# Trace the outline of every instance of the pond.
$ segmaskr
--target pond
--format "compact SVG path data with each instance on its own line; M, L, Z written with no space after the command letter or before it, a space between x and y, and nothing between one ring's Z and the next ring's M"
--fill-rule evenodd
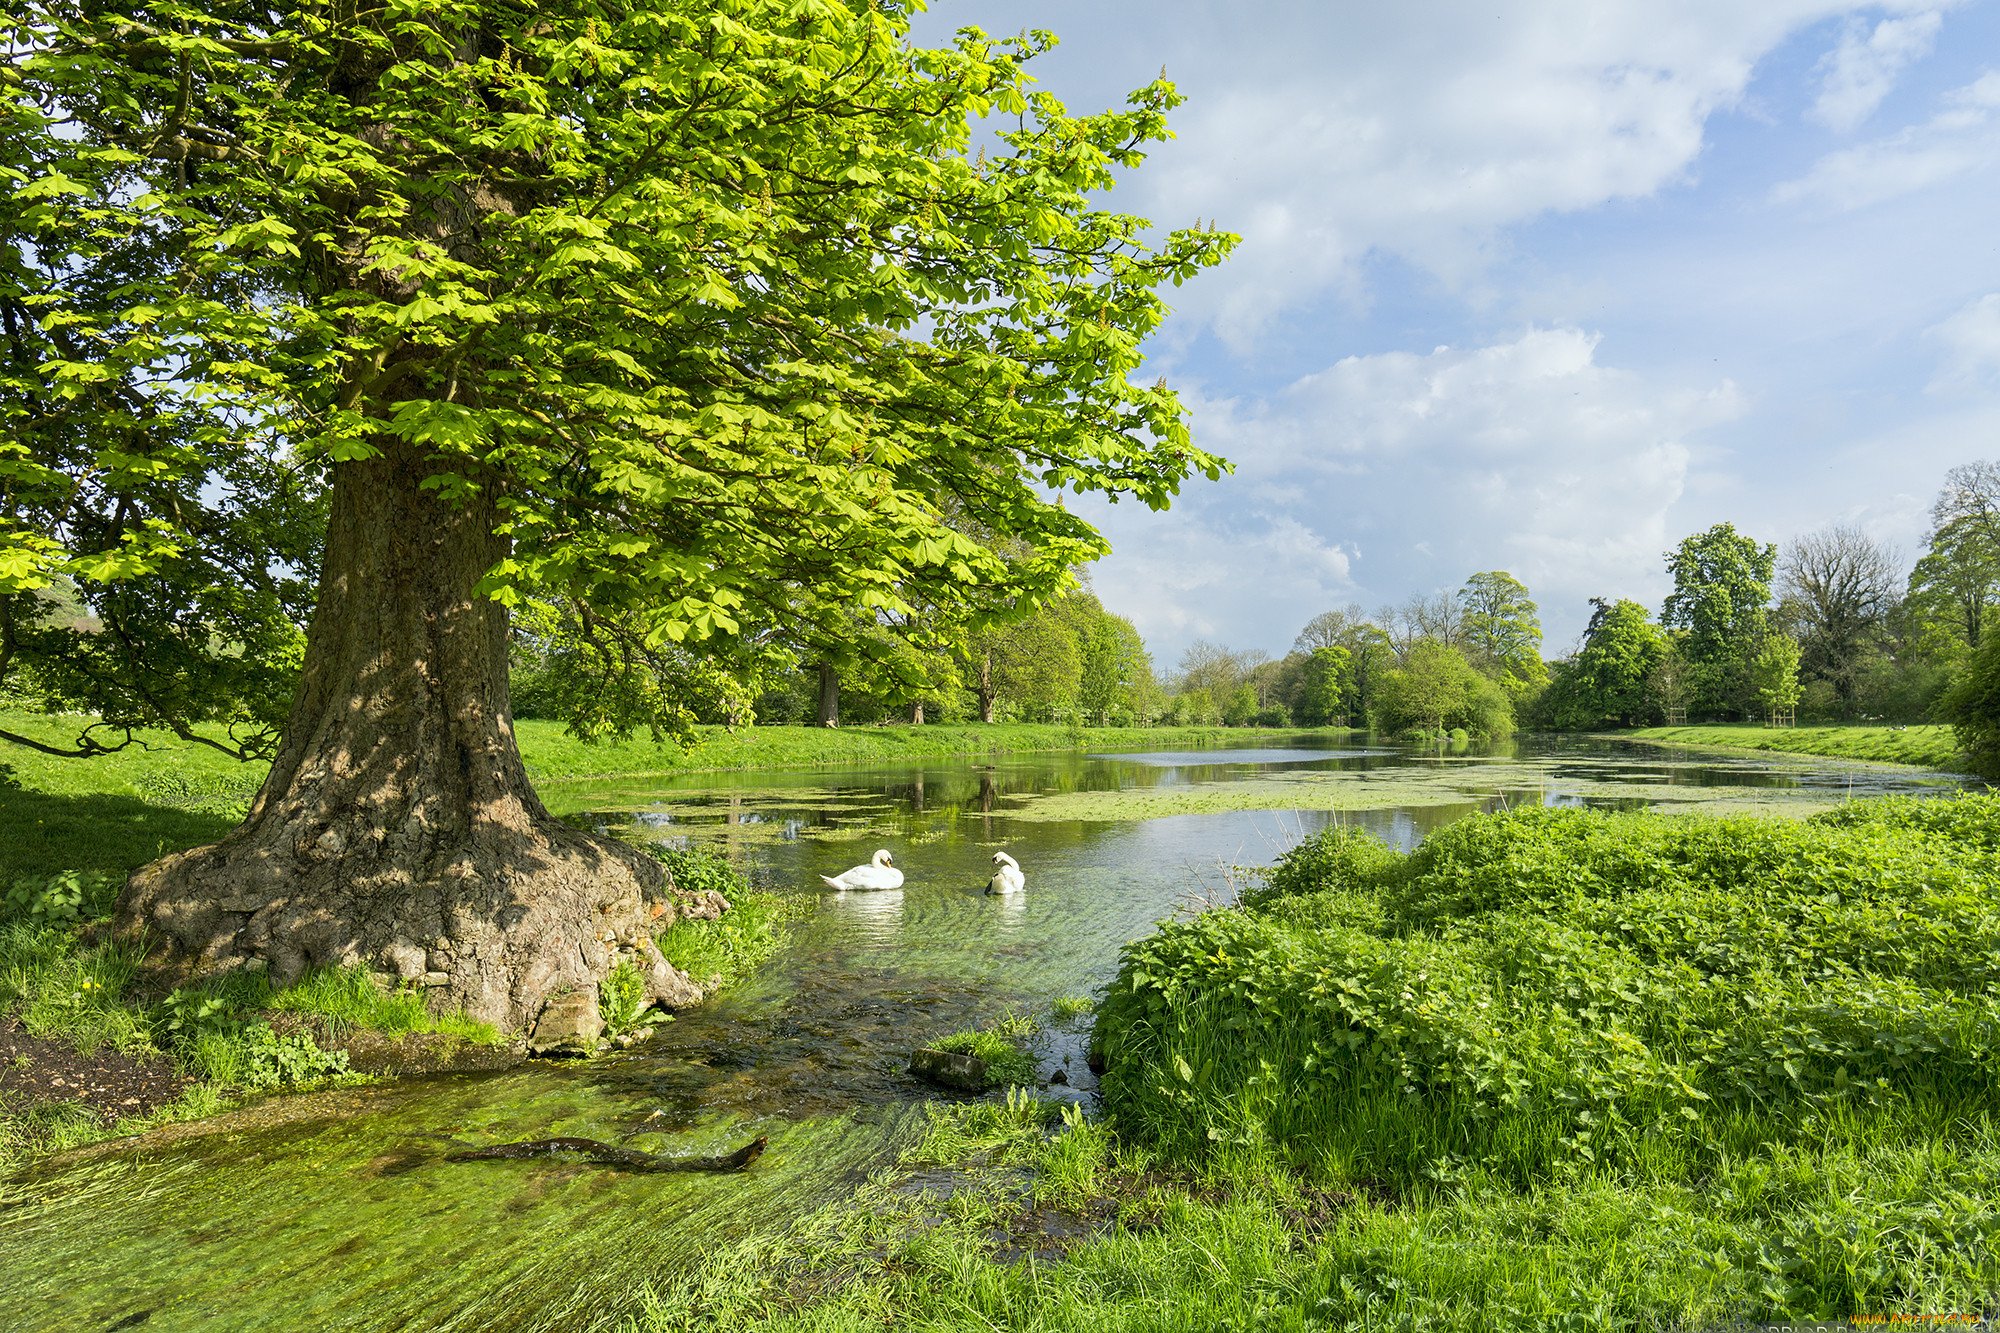
M1954 780L1918 771L1763 756L1721 761L1604 743L1522 744L1494 753L1417 752L1360 746L1102 755L1038 755L855 771L691 775L641 786L559 784L543 791L553 809L625 837L722 849L761 885L801 899L782 952L755 977L631 1051L589 1062L425 1078L269 1101L210 1121L87 1150L0 1185L0 1308L16 1330L302 1328L567 1331L617 1319L646 1279L698 1264L704 1250L838 1201L915 1139L930 1090L905 1072L911 1049L943 1033L1100 989L1114 973L1119 947L1174 912L1230 900L1246 874L1330 822L1360 826L1403 848L1464 814L1525 802L1806 814L1860 795L1950 789ZM666 1153L720 1154L761 1133L770 1148L744 1175L635 1175L564 1161L444 1162L447 1144L575 1135ZM862 861L886 847L909 877L902 891L830 895L816 879ZM1040 1053L1052 1096L1089 1096L1078 1032L1051 1036ZM982 894L997 848L1018 857L1029 885L1017 899Z

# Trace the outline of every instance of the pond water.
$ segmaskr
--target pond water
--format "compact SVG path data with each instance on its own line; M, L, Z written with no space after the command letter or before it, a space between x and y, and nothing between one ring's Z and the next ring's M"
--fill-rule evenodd
M1115 970L1119 947L1172 913L1230 899L1245 873L1332 821L1360 826L1403 848L1465 813L1525 802L1806 813L1857 795L1951 788L1939 775L1819 761L1690 759L1635 747L1525 744L1496 753L1424 753L1364 747L1016 757L855 771L694 775L640 786L562 784L543 791L553 809L630 838L722 849L764 887L802 897L782 953L758 975L629 1052L585 1063L416 1079L266 1102L204 1123L79 1153L0 1185L0 1323L17 1330L316 1328L407 1330L573 1330L616 1319L645 1280L695 1264L714 1243L770 1229L845 1195L914 1140L930 1090L905 1072L911 1049L943 1033L1102 988ZM444 1162L447 1146L573 1134L668 1153L723 1153L760 1133L770 1140L764 1159L744 1175L636 1175L565 1161ZM909 879L897 892L826 894L816 878L864 861L877 846L889 848ZM1067 1078L1052 1095L1088 1096L1078 1033L1054 1033L1042 1046L1043 1073ZM984 896L992 851L1005 848L1025 867L1028 891L1014 900Z

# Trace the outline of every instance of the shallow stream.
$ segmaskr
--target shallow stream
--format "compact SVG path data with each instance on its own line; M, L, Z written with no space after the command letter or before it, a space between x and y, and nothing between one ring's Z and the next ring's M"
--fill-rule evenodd
M1522 802L1807 813L1855 796L1955 786L1934 773L1761 756L1728 762L1604 744L1523 745L1496 754L1438 754L1355 747L933 761L884 770L695 775L638 786L560 784L543 789L551 807L624 836L724 849L760 886L809 898L776 960L728 995L663 1027L639 1049L590 1062L416 1079L270 1101L204 1123L88 1150L0 1185L0 1326L10 1330L208 1329L573 1330L617 1317L647 1278L696 1264L713 1244L783 1227L891 1163L920 1130L928 1089L904 1072L911 1049L940 1034L1102 988L1115 970L1119 947L1168 914L1231 898L1244 873L1332 821L1365 827L1403 848L1463 814ZM769 1151L744 1175L635 1175L564 1161L444 1162L447 1137L468 1145L571 1134L667 1153L724 1153L761 1133ZM909 877L896 893L826 894L815 877L858 863L886 846ZM1054 1095L1089 1095L1076 1035L1045 1043L1043 1075L1064 1074ZM981 893L996 849L1011 851L1027 872L1027 893L1012 901Z

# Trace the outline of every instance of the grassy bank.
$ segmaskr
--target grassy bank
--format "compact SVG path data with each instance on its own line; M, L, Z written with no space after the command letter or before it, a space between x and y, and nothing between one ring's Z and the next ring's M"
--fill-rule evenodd
M1790 753L1963 771L1960 754L1949 725L1915 725L1904 727L1856 725L1771 728L1754 725L1707 724L1692 726L1648 728L1610 734L1611 738L1679 748L1710 748Z

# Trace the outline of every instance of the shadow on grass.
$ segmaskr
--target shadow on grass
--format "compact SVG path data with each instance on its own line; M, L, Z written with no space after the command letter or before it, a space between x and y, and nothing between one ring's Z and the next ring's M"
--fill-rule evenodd
M0 885L14 878L51 875L66 870L98 871L120 877L165 853L216 841L240 821L233 814L186 809L121 795L58 795L0 786Z

